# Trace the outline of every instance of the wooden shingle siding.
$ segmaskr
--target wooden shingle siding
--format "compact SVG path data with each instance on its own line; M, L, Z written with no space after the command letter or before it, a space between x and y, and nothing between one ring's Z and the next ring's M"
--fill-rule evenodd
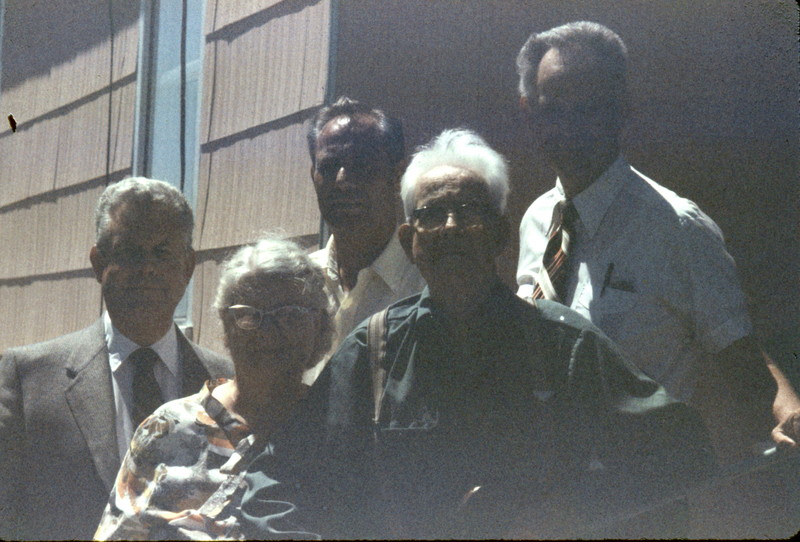
M113 2L108 4L85 0L43 3L14 2L5 4L2 52L3 56L0 102L3 120L0 126L0 314L4 315L0 332L0 351L10 346L48 339L83 327L101 315L101 291L91 271L88 253L94 241L94 206L105 185L130 174L134 119L139 2ZM4 117L11 112L18 123L13 133Z

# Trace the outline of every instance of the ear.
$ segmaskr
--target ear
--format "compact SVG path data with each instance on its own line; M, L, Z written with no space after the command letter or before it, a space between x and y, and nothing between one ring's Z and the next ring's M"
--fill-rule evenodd
M517 111L520 122L525 126L530 127L531 123L532 115L530 103L528 97L520 97L519 102L519 106Z
M184 272L185 279L187 283L188 283L192 276L196 265L196 254L194 250L190 247L187 254L186 259Z
M401 245L408 259L411 263L415 263L413 252L413 243L415 232L415 228L407 223L402 223L398 229L398 237Z
M90 250L89 256L92 268L94 272L96 280L100 283L102 283L102 279L103 273L107 264L102 257L99 252L95 244Z

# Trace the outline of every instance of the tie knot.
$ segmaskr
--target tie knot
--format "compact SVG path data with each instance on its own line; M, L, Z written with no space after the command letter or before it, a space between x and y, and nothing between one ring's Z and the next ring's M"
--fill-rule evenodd
M137 372L141 370L151 370L160 359L157 353L152 349L148 347L142 347L131 353L128 358L134 365L134 370Z

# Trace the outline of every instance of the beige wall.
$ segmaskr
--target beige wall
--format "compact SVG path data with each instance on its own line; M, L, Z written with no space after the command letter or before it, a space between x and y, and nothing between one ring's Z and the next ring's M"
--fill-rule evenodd
M642 172L698 202L722 227L752 303L752 313L760 335L790 353L797 350L800 304L797 231L798 119L797 8L791 3L769 0L763 2L612 0L379 0L207 0L195 238L200 262L193 286L194 334L203 345L220 345L210 308L219 260L233 248L252 239L261 230L278 228L312 246L320 225L309 175L303 124L327 97L347 94L379 106L404 119L409 150L447 127L466 126L476 129L509 158L514 179L509 211L516 222L532 199L551 186L554 177L530 151L518 119L514 56L529 33L575 19L597 20L620 32L630 48L633 112L625 140L628 157ZM103 185L130 174L139 8L137 1L112 2L100 9L94 0L53 0L46 5L8 0L4 23L0 111L13 113L20 124L16 134L0 123L0 310L7 322L0 330L0 348L50 337L86 324L99 314L99 290L92 280L86 255L92 240L91 209ZM512 282L517 249L512 245L503 257L501 268L505 281ZM42 322L42 306L57 305L62 314ZM77 296L80 301L72 313L67 309Z
M209 0L207 4L203 94L201 113L201 148L196 211L198 262L193 289L193 317L196 341L223 352L218 317L211 308L221 260L237 246L252 240L263 230L280 231L310 247L317 241L320 220L309 172L310 164L306 148L304 123L324 101L328 72L328 51L331 5L329 1L237 2Z
M1 111L13 113L19 125L13 134L4 121L0 128L0 313L5 317L0 332L0 351L10 346L47 339L80 328L98 317L102 306L98 287L89 268L88 251L93 242L93 208L104 186L131 174L140 3L132 1L101 3L90 0L56 0L43 4L6 1L2 54ZM329 1L211 0L206 1L204 54L195 240L199 262L193 283L193 335L197 341L223 352L217 318L210 308L222 258L266 229L282 231L312 249L317 242L320 221L310 179L303 124L324 101L328 74L328 49L331 7Z
M8 1L4 20L0 91L0 110L4 116L0 125L0 312L3 324L0 328L0 351L9 346L42 340L81 328L99 316L101 304L98 286L89 268L88 251L93 242L93 208L104 185L130 173L135 89L138 3L113 2L111 9L99 9L96 2L55 1L42 4ZM5 116L11 112L18 123L16 132L12 132Z

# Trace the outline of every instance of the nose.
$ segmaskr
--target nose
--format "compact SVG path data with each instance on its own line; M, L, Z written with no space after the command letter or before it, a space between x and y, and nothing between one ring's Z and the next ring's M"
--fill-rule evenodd
M156 273L159 262L157 258L153 257L147 257L139 259L137 262L139 269L142 274L150 275L154 275Z
M461 223L457 214L455 210L447 210L447 217L442 227L443 231L453 231L461 229Z

